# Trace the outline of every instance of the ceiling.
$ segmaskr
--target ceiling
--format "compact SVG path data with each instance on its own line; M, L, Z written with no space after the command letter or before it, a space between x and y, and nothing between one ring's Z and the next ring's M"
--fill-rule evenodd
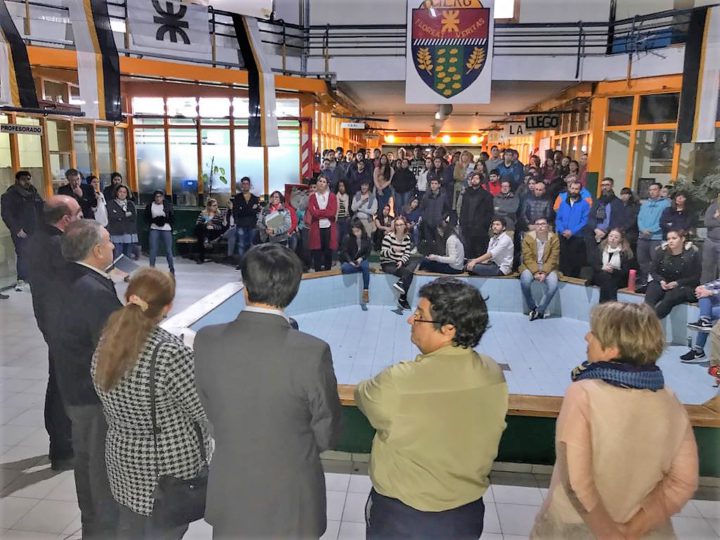
M571 81L538 82L534 81L492 81L491 104L455 104L452 115L443 123L442 132L471 132L490 128L493 120L503 119L506 113L523 111L540 102L556 95L566 88L578 83ZM354 102L364 116L372 116L389 119L389 123L379 122L370 124L381 129L387 128L403 132L430 132L438 105L405 104L405 81L369 82L350 82L344 81L338 83L338 89Z

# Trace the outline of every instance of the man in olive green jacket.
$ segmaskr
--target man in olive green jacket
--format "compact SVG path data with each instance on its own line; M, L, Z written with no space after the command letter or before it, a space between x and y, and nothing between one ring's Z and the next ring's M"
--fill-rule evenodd
M477 538L482 534L484 513L483 496L489 485L488 476L497 453L508 407L508 389L501 369L495 361L474 351L488 324L487 307L477 288L455 278L440 278L422 287L417 308L407 321L411 326L411 339L421 352L412 362L404 362L391 366L372 379L361 382L355 390L355 402L377 431L373 443L369 475L373 484L367 512L367 538L409 538L414 537Z

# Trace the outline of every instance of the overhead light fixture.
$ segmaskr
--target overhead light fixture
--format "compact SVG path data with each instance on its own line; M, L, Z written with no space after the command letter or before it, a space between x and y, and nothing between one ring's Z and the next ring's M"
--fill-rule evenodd
M385 136L385 141L389 143L391 143L395 142L395 136L391 134Z
M477 144L479 141L479 139L477 135L472 135L470 138L471 145L472 144Z
M442 118L441 119L441 114L439 111L435 113L435 119L437 120L441 120Z
M451 140L451 139L450 135L446 135L448 134L444 135L443 135L441 140L444 144L448 144Z

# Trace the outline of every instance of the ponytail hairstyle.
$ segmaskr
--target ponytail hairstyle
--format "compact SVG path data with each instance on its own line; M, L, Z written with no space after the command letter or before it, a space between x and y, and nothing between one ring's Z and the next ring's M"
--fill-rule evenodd
M148 337L155 327L163 318L163 308L171 304L175 295L175 280L172 275L152 268L145 268L138 271L130 281L125 295L126 305L111 315L104 328L97 350L97 361L95 375L95 382L99 388L106 392L110 391L117 385L121 378L130 372L136 364Z

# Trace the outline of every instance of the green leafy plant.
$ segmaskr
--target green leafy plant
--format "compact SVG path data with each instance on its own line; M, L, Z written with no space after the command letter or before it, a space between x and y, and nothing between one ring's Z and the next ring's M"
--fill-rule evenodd
M208 196L212 195L213 185L213 181L216 179L220 181L224 184L228 184L228 181L225 168L219 166L214 164L214 155L209 162L206 162L205 166L208 171L207 173L203 173L202 178Z

